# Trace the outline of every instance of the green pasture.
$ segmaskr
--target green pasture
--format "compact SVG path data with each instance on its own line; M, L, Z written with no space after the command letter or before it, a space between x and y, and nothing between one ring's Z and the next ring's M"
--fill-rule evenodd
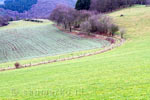
M29 68L14 70L10 71L0 72L0 100L149 100L150 98L150 7L140 6L133 6L135 7L128 8L118 11L114 12L110 14L119 25L126 28L127 32L126 36L126 43L120 47L116 48L111 51L101 54L73 60L69 61L60 62ZM120 17L121 14L124 14L124 17Z

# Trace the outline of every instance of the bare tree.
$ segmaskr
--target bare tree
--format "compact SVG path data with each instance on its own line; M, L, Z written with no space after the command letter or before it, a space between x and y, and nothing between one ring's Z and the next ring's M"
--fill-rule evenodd
M3 26L8 25L9 17L8 16L4 17L5 16L0 16L0 26Z
M75 13L77 13L75 9L65 5L58 5L53 11L50 16L50 20L52 20L56 22L58 23L56 24L63 24L66 30L67 28L68 26L71 33L72 29L72 26L74 23L77 16L77 14Z
M150 0L146 0L146 6L150 6Z
M81 26L82 31L88 32L86 33L89 35L90 35L92 28L91 23L88 21L86 21L82 23Z
M103 15L99 14L101 15L94 15L90 17L87 21L82 23L81 26L82 31L86 31L89 35L89 33L95 33L95 32L99 34L102 34L100 33L104 34L114 36L114 35L119 29L119 28L115 23L114 25L113 21L109 16Z

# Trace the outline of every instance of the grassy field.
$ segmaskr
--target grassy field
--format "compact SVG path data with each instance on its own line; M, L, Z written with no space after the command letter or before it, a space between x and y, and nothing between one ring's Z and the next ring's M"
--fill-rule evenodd
M127 39L126 43L122 46L111 51L101 54L97 55L74 60L44 65L37 67L28 68L16 70L12 71L0 72L0 100L149 100L150 98L150 45L149 47L150 41L150 17L149 10L150 12L150 7L140 6L135 6L135 7L124 9L110 14L117 22L121 26L126 27L127 31L126 37ZM124 14L124 17L120 17L121 14Z
M52 22L48 21L44 21L44 23L39 23L39 24L31 22L19 21L15 21L17 22L11 22L11 24L5 27L0 28L0 54L1 58L0 59L0 63L5 62L9 62L14 61L34 58L38 57L53 56L63 54L80 51L100 48L104 46L109 45L109 42L104 40L93 39L81 38L80 36L69 34L67 34L59 30L55 27L54 27Z

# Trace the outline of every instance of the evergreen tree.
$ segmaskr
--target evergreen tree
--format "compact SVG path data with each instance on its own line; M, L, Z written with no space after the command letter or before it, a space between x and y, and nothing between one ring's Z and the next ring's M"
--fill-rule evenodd
M78 0L76 4L76 5L75 9L80 10L88 10L90 8L91 0Z

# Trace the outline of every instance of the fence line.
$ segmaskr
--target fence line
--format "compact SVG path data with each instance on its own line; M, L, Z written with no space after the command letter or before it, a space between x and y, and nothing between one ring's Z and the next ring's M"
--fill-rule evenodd
M53 63L57 62L66 61L70 60L77 59L85 57L99 54L112 50L112 49L120 46L126 41L124 39L120 39L119 37L119 39L117 38L119 41L119 43L111 44L111 46L107 47L105 47L101 50L93 52L81 54L79 55L74 55L76 56L72 55L71 57L58 58L57 60L57 58L52 60L45 61L37 63L33 63L32 65L32 63L26 64L21 66L20 68L32 67L41 65ZM0 71L3 71L13 70L17 69L14 67L10 67L10 66L6 68L0 68Z

